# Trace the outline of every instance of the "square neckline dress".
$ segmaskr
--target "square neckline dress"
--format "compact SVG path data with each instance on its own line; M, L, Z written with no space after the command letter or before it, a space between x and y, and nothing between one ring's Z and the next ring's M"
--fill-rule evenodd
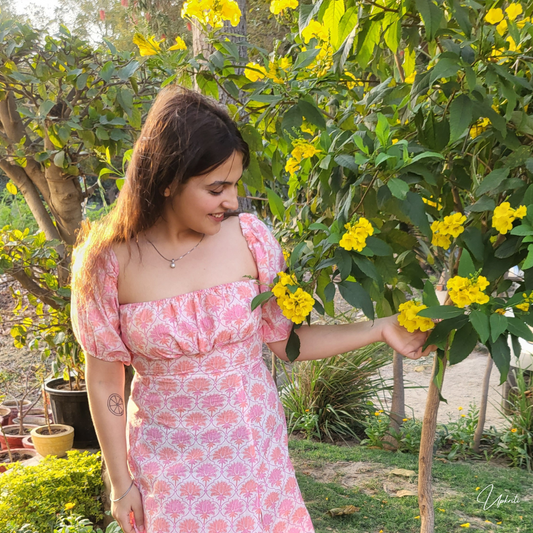
M134 366L135 372L127 409L127 429L128 465L143 498L146 533L314 533L312 522L303 500L289 455L286 421L275 383L262 358L262 344L287 339L292 326L273 298L251 312L251 302L257 294L268 290L278 272L287 270L280 245L266 225L253 214L241 212L239 219L241 230L257 265L259 285L255 279L239 280L159 300L119 305L117 289L119 262L111 250L99 258L97 281L82 305L72 291L71 315L74 332L85 353L106 361L117 361ZM72 269L83 268L75 259Z

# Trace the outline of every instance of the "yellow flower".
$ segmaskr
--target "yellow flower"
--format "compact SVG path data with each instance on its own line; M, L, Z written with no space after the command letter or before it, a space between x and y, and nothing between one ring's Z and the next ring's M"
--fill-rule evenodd
M321 150L315 148L314 145L307 141L302 139L298 139L293 142L295 146L291 153L292 157L299 163L304 159L308 159L321 152Z
M301 131L313 135L315 126L306 122L303 122L301 127Z
M141 56L148 56L155 55L161 50L160 43L164 40L156 41L154 36L146 38L139 33L135 33L133 39L133 43L139 47L139 51Z
M509 19L509 20L514 21L523 11L521 4L517 3L512 3L507 7L505 11Z
M313 308L315 301L313 297L299 287L293 294L289 292L285 298L278 298L277 302L282 310L284 316L297 324L301 324Z
M288 262L290 257L290 253L288 251L284 250L283 251L283 255L286 262L286 263Z
M503 11L499 8L494 8L489 10L485 17L485 21L489 23L490 24L497 24L504 18Z
M451 237L456 238L465 230L463 225L466 221L466 217L460 213L455 213L445 217L443 221L434 221L431 226L433 234L432 239L432 245L447 249L451 246Z
M411 300L400 304L399 309L400 313L398 317L398 323L405 328L408 332L412 333L417 330L423 331L427 331L433 328L435 324L431 319L423 317L419 317L418 313L422 310L428 307L419 303L415 300Z
M253 82L263 79L268 76L266 69L262 66L254 62L250 62L246 65L244 73L246 78Z
M469 133L471 138L473 139L480 135L483 131L485 131L487 127L490 123L490 120L487 118L483 118L483 119L479 121L470 128L470 132Z
M496 309L495 312L496 313L501 315L505 315L506 310L504 309L506 308L498 308L500 309Z
M404 422L409 420L407 419L409 418L403 418L402 421L404 421Z
M294 158L289 158L285 166L285 171L289 173L292 176L301 168L297 160L293 159Z
M531 17L527 18L524 18L523 20L516 22L517 27L521 30L522 29L523 29L526 23L531 23Z
M362 86L365 84L361 81L358 81L354 74L348 71L344 71L344 76L346 76L354 80L353 82L346 82L346 84L347 88L351 90L352 89L356 86Z
M516 52L518 48L512 36L508 36L506 40L509 44L509 46L508 50L511 52Z
M272 0L270 7L270 11L275 15L279 14L286 9L296 9L298 6L298 0Z
M373 235L374 230L370 222L366 218L362 217L353 226L350 222L344 226L348 231L344 233L339 242L339 246L347 250L354 250L358 252L362 251L365 248L367 237Z
M508 24L506 20L504 18L496 27L497 32L502 36L506 33L508 26Z
M489 284L488 280L482 275L472 279L456 276L447 281L447 286L449 295L453 303L462 308L472 304L473 303L484 304L488 302L490 298L488 295L483 292L488 286Z
M176 44L170 47L169 50L186 50L187 48L186 44L180 36L178 36L175 38Z
M510 207L509 202L503 202L494 209L492 221L492 226L501 234L505 234L512 229L514 220L517 218L523 218L527 213L527 207L523 205L519 206L516 210Z
M461 524L460 527L466 528L470 528L470 523L463 523L465 524Z
M75 507L76 504L74 503L66 503L64 507L66 511L70 510Z
M463 407L461 406L457 408L459 409L457 410L463 410Z
M198 20L204 26L210 26L216 29L223 27L225 20L229 21L234 28L238 24L242 15L237 3L233 0L219 0L215 2L208 0L188 0L182 5L181 16L184 18L190 18Z
M416 73L414 70L410 75L405 78L405 83L412 84L414 83L416 75Z
M530 304L528 302L524 302L522 303L515 306L515 307L522 311L527 312L529 311Z
M461 413L461 417L466 417L466 415L462 414Z
M301 34L302 38L307 45L312 38L316 38L320 41L328 41L329 36L327 31L323 25L319 22L315 20L311 20L309 24L302 30Z
M512 428L511 431L512 432L514 433L517 432L517 428Z

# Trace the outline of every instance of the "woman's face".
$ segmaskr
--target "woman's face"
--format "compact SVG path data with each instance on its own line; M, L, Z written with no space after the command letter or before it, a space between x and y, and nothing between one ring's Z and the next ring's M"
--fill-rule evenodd
M238 199L237 186L243 172L242 161L242 153L235 151L225 162L205 175L191 178L178 192L168 204L170 209L166 209L165 219L170 219L183 230L189 229L206 235L218 233L223 218L222 213L238 209Z

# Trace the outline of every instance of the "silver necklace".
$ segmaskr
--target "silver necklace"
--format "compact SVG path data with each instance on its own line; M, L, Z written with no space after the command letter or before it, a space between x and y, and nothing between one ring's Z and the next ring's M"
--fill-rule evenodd
M190 250L176 259L169 259L163 256L156 247L149 239L145 237L147 241L151 244L159 255L165 260L170 262L170 268L175 268L175 262L178 261L193 251L202 241L205 236L203 233L202 237L198 243Z

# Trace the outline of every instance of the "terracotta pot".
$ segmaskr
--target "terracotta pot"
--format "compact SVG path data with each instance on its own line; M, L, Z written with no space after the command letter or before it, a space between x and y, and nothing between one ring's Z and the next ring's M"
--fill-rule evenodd
M0 405L0 418L1 416L3 420L4 421L0 424L4 426L9 423L9 418L11 414L11 411L9 407L6 407L2 405Z
M34 444L33 444L31 435L26 437L25 437L22 442L23 444L23 448L28 449L33 449L34 451L35 447Z
M17 431L13 433L6 434L7 440L11 449L17 448L22 449L23 447L22 440L27 436L28 436L32 429L38 426L28 424L24 424L24 429L28 430L28 433L20 435ZM5 441L4 435L0 431L0 442L2 451L7 449ZM4 432L8 433L7 432L14 428L18 431L19 425L8 425L3 427Z
M19 462L23 465L28 461L32 459L38 455L36 451L34 450L23 448L15 448L10 450L12 454L19 454L26 458L21 461L14 461ZM11 464L9 461L9 455L7 451L0 451L0 473L6 471L6 465Z
M48 426L46 425L32 429L31 433L32 441L36 450L41 456L54 455L58 457L64 457L67 451L71 449L74 441L74 428L70 426L62 424L51 424L50 429L58 432L51 435L48 434Z
M8 407L10 410L10 415L9 419L8 424L11 424L13 419L17 417L19 413L18 413L20 402L16 400L4 400L1 407ZM23 400L23 410L27 409L32 403L28 400Z

